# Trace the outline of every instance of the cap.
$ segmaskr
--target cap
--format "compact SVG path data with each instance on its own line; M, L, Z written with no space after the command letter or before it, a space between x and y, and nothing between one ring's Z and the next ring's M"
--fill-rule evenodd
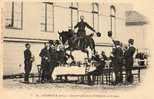
M49 40L49 44L53 44L53 40Z
M56 44L60 44L59 40L56 40L55 42Z
M81 14L80 19L84 19L84 16L82 15Z
M31 44L27 43L24 45L27 46Z
M116 40L115 43L115 45L120 45L120 41Z
M134 39L130 39L129 38L128 43L132 43L130 44L134 43Z

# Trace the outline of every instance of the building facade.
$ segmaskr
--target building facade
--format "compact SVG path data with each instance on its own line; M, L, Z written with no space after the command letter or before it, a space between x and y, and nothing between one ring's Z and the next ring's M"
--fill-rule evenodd
M81 14L85 17L85 21L90 25L98 32L102 33L101 38L94 35L94 39L96 44L96 50L100 52L100 51L104 50L108 56L110 54L112 47L112 40L107 36L107 32L112 29L113 33L113 38L121 41L127 43L127 40L132 37L131 33L126 31L132 30L127 28L126 21L126 11L132 10L134 8L130 5L126 4L118 4L106 3L100 2L102 3L91 2L87 3L81 2L62 2L64 3L56 2L5 2L4 5L3 15L5 27L3 33L4 59L3 57L4 64L3 68L4 72L4 75L13 74L21 72L23 68L22 68L24 64L23 60L24 60L23 52L25 48L25 43L29 42L31 45L31 51L35 57L35 61L33 64L33 71L36 73L37 69L36 65L41 63L40 62L39 52L43 47L43 43L49 40L54 40L59 39L58 31L68 30L68 28L72 28L79 22ZM139 34L134 30L135 35L145 35L144 32ZM87 35L93 32L87 29ZM135 45L140 45L139 43ZM138 43L141 41L137 41Z

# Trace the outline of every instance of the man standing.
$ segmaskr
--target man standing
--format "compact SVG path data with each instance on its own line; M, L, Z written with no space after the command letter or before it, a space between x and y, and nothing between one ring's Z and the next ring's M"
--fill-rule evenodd
M52 40L50 40L49 43L49 51L50 59L50 63L49 67L50 67L48 75L49 82L52 82L53 80L52 75L55 67L56 61L56 49L54 45L54 41Z
M88 28L94 32L96 31L88 24L88 23L84 21L84 16L80 16L80 19L81 21L77 23L74 27L74 29L78 28L77 35L78 37L82 37L87 35L86 34L85 28L87 27Z
M115 80L114 84L122 83L122 75L121 77L123 62L123 51L121 47L120 46L120 41L115 41L115 48L114 48L112 53L113 55L113 62L112 66L113 64L113 69L115 73Z
M129 42L128 47L124 54L126 62L125 67L126 65L126 69L127 79L126 77L127 83L131 83L129 84L133 83L133 77L131 67L133 67L134 61L133 57L136 49L135 48L133 45L134 44L134 40L133 39L129 39L128 42L128 44Z
M28 42L26 45L25 43L26 50L25 48L24 55L24 63L25 67L24 68L25 72L24 81L25 83L29 83L29 75L31 71L32 66L32 62L35 60L32 58L32 54L30 50L30 45Z
M41 70L42 72L41 77L41 81L42 83L48 80L48 75L50 68L49 64L50 66L50 57L49 48L49 44L48 43L44 43L44 47L41 51L39 55L41 58Z
M84 21L84 16L80 16L80 19L81 21L77 23L74 27L74 29L78 28L77 33L77 37L81 38L80 42L81 48L84 48L84 43L82 42L85 42L86 38L85 40L86 33L86 29L85 31L86 27L94 32L96 32L88 23Z

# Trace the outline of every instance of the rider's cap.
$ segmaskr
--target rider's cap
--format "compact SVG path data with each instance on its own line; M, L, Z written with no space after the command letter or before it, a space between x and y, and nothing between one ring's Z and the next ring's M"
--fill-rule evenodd
M81 14L80 19L84 19L84 16L82 15Z

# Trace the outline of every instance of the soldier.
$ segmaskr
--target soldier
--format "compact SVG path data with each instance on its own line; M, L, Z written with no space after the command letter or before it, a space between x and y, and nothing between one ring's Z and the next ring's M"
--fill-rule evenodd
M49 64L50 66L50 57L49 48L49 44L48 43L44 43L44 47L41 51L39 55L41 58L41 68L42 72L41 77L41 81L42 83L48 80L48 75L50 68Z
M56 48L55 48L53 40L50 40L49 43L49 49L50 59L50 63L49 67L50 67L48 75L48 81L51 82L53 81L52 75L56 64Z
M77 23L74 27L74 29L78 28L77 33L77 37L80 37L81 39L82 42L80 43L81 44L81 48L85 47L84 46L84 43L82 43L83 42L87 39L83 38L86 36L86 32L85 28L87 27L88 28L94 32L96 32L88 23L84 21L84 16L80 16L80 19L81 21Z
M80 19L81 21L77 23L74 27L74 29L78 28L77 35L78 37L82 37L87 35L86 34L85 28L87 27L88 28L94 32L96 31L88 24L88 23L84 21L84 16L80 16Z
M112 55L113 53L113 58L112 62L113 60L112 66L115 73L115 80L114 84L122 83L122 75L121 77L123 62L123 51L121 47L120 46L120 41L115 41L115 46L116 46L113 50Z
M134 61L133 57L136 49L135 48L133 45L134 44L134 40L133 39L129 39L128 42L128 44L129 42L128 47L124 54L126 62L125 67L126 65L126 70L127 78L126 79L127 83L131 83L129 84L133 83L133 79L132 70L129 68L133 67Z
M31 71L32 66L32 62L35 60L32 58L32 52L31 54L30 47L31 47L29 43L27 43L26 45L25 43L26 50L25 48L24 55L24 66L25 64L24 68L25 72L24 81L25 83L29 83L29 75Z

